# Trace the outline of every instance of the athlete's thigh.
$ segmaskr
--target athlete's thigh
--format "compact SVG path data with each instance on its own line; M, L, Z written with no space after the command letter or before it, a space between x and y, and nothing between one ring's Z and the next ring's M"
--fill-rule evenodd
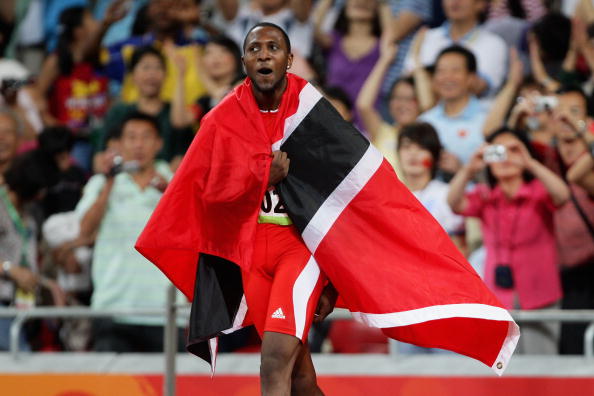
M301 240L297 241L301 246L293 246L285 252L283 256L279 258L272 281L266 322L265 331L273 331L292 335L305 342L311 324L323 285L323 277L315 261Z
M251 273L249 274L244 274L243 287L249 314L259 335L262 339L266 321L270 295L272 280L263 274L257 273Z

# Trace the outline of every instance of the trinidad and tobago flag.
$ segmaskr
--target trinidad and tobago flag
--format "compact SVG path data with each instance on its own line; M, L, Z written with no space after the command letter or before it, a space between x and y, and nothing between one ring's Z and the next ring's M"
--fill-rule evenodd
M447 349L480 360L500 375L506 368L519 338L519 328L451 241L443 229L398 179L393 169L373 145L341 117L313 86L296 76L288 74L288 85L281 101L276 129L278 140L272 143L261 119L249 78L205 116L200 129L183 162L139 239L135 248L160 268L192 302L188 350L207 360L214 369L217 337L249 324L249 311L243 295L240 267L250 268L258 212L267 185L272 149L286 151L291 161L288 177L276 186L294 223L318 265L336 287L345 306L356 320L380 329L389 337L421 346Z

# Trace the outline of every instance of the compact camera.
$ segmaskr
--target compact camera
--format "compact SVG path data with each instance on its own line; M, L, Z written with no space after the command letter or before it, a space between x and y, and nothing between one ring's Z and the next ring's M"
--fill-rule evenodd
M535 100L535 112L540 113L554 109L558 104L558 98L554 96L538 96Z
M28 84L30 82L27 80L22 80L9 78L7 79L2 79L0 85L0 94L4 99L7 103L12 105L16 103L17 97L18 92L20 88Z
M123 172L132 173L137 172L140 168L138 161L124 161L122 156L118 155L113 158L113 165L110 171L110 175L114 176L118 174Z
M493 163L502 162L507 160L507 152L505 146L501 145L490 145L485 148L483 155L483 160L487 163Z

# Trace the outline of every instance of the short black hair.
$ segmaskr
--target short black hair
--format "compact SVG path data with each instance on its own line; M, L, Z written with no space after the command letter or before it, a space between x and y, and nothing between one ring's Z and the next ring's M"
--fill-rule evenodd
M502 126L496 130L486 137L485 141L491 144L498 136L506 134L510 134L517 138L524 145L528 151L531 157L536 158L536 154L529 138L528 133L524 130L520 129L510 128L506 126ZM489 166L486 167L487 177L487 181L491 187L495 187L497 184L497 180L491 171ZM525 169L522 175L524 181L528 182L534 179L534 175Z
M544 93L544 89L542 85L536 79L532 74L525 75L519 87L518 92L519 92L524 89L529 88L534 88L541 93Z
M562 61L565 57L570 45L571 28L571 20L567 17L559 12L549 12L533 24L532 30L538 41L545 61Z
M74 67L74 61L70 45L74 42L76 29L80 27L84 22L85 13L88 12L86 8L81 6L74 6L63 10L59 17L58 32L59 30L58 40L56 46L56 51L59 71L61 75L70 75Z
M275 24L268 22L261 22L251 27L245 36L242 48L245 53L245 49L247 42L247 37L248 39L250 33L257 28L262 27L269 27L274 28L280 31L287 46L288 52L289 53L291 53L291 45L289 37L285 30L283 29L279 26Z
M403 140L407 139L416 144L429 151L433 157L433 161L431 169L431 175L433 179L436 175L440 156L441 155L442 147L439 137L435 129L431 124L424 122L415 122L403 126L397 140L397 147L401 147Z
M16 157L5 172L4 175L5 182L9 189L16 194L20 201L26 203L34 200L43 189L49 187L54 180L50 175L46 162L41 159L37 150L32 150Z
M218 35L209 39L205 46L212 44L225 48L233 56L235 64L236 69L236 76L234 82L244 77L243 72L243 67L241 59L241 51L236 43L232 39L227 36L223 35Z
M146 45L142 46L136 48L133 52L127 65L129 72L133 72L136 67L141 60L147 55L152 55L157 57L165 70L166 66L166 62L164 57L161 51L150 45Z
M74 143L73 135L70 129L64 126L45 127L38 137L39 151L46 155L52 157L59 153L70 152Z
M159 123L157 119L153 116L143 112L137 110L129 113L124 117L120 124L120 127L114 130L111 138L118 139L122 137L123 130L126 124L131 121L144 121L150 124L154 128L159 138L161 135L161 131Z
M472 51L462 46L458 45L453 45L448 47L447 47L440 52L437 57L435 61L435 67L439 61L441 57L447 54L459 54L465 58L467 70L472 73L477 73L477 63L476 58Z
M336 86L329 86L322 89L323 92L326 96L339 101L347 107L349 111L353 111L353 104L347 93L340 87Z

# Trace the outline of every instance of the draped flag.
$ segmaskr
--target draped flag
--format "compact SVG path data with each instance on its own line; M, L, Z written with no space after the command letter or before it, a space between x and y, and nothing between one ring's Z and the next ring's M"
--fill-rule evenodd
M243 297L240 268L249 269L257 215L267 182L272 150L286 151L291 161L289 176L276 186L292 220L321 269L336 287L344 304L356 320L381 329L388 337L421 346L448 349L479 360L501 375L507 366L519 338L519 328L454 245L442 228L398 179L393 169L373 145L339 115L314 87L298 77L289 74L287 88L281 100L279 123L282 139L270 143L258 111L249 78L207 115L187 155L138 241L136 248L163 271L193 301L188 349L210 362L213 367L217 336L249 324L249 310Z

